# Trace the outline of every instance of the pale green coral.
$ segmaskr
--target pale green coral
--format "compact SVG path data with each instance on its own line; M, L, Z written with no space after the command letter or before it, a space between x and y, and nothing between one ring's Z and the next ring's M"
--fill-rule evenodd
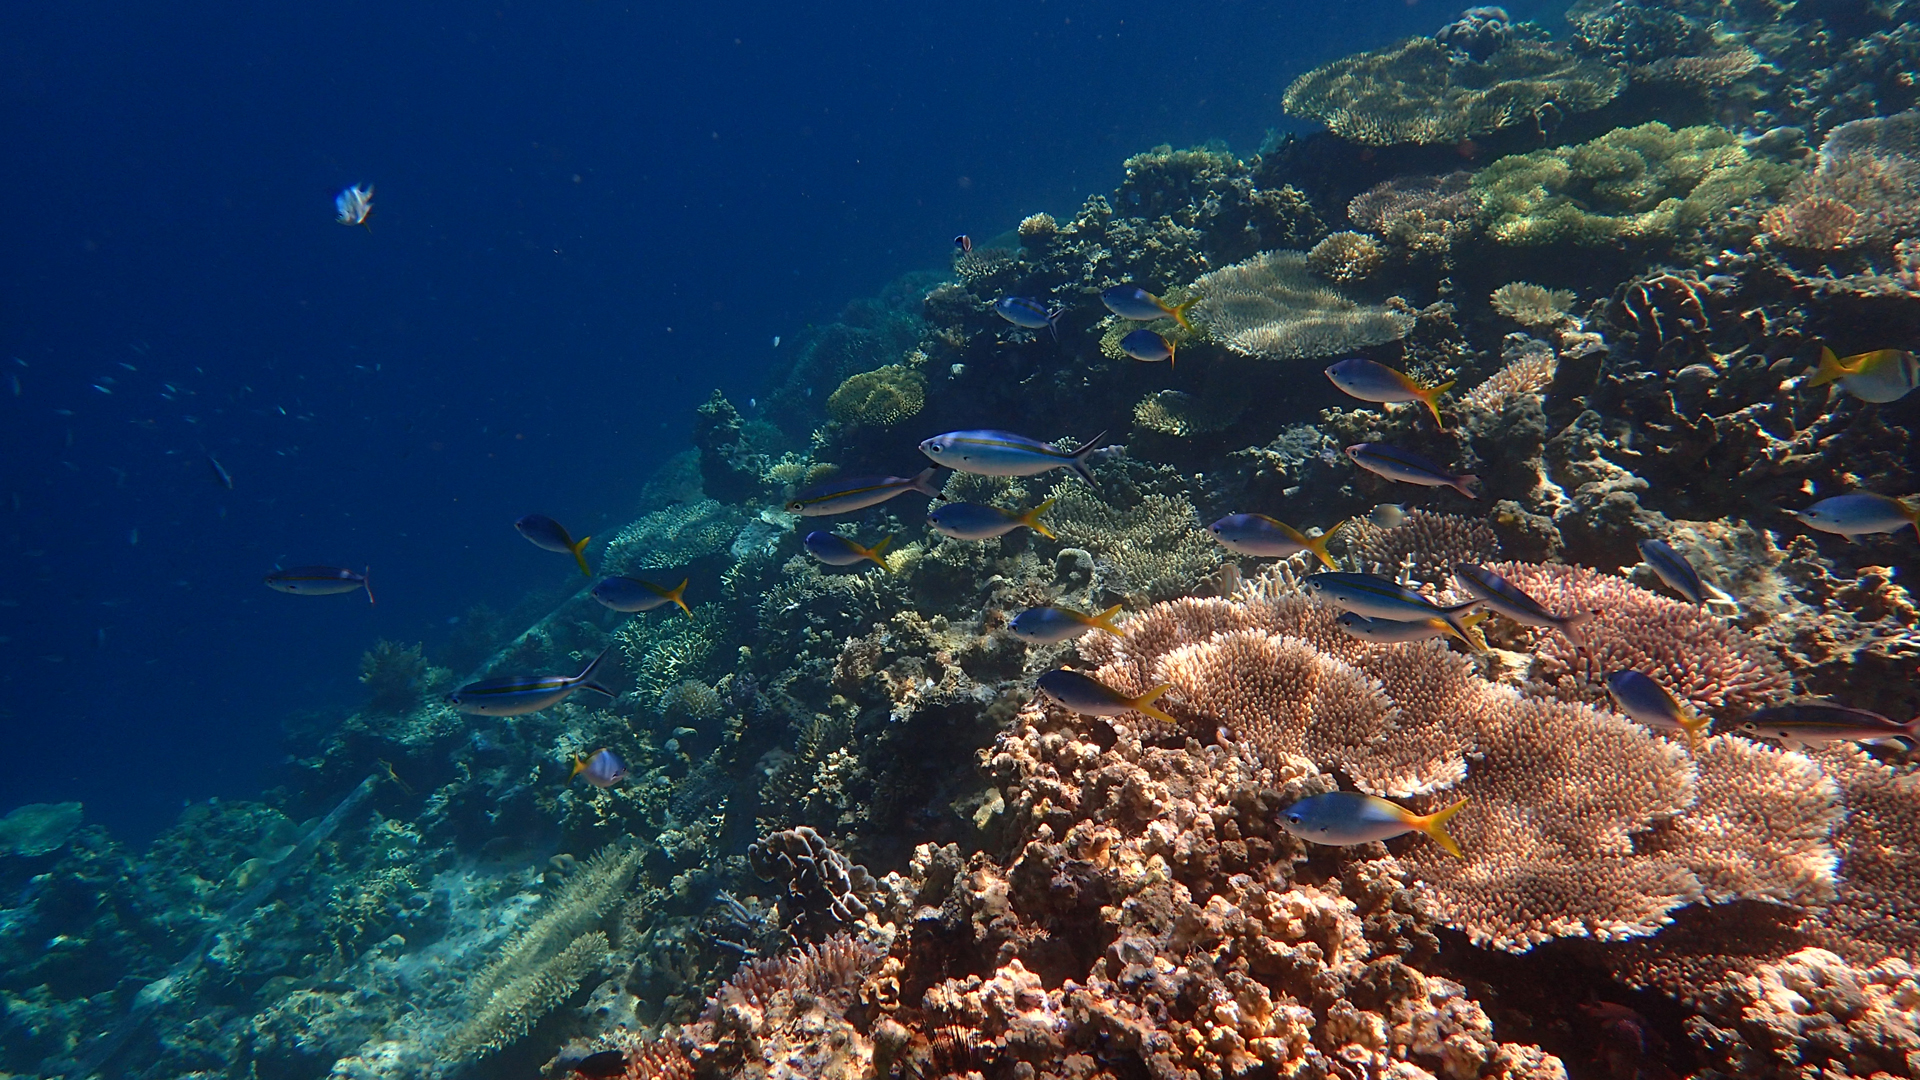
M1077 479L1059 482L1047 496L1055 501L1048 518L1061 544L1084 549L1095 557L1094 586L1133 605L1182 596L1220 563L1219 549L1200 522L1193 506L1183 497L1150 493L1126 508L1108 504Z
M906 365L890 364L874 370L850 376L828 397L827 410L831 416L843 424L889 427L920 412L925 403L927 384L920 372Z
M1401 339L1412 329L1415 319L1407 312L1357 303L1315 276L1308 267L1306 253L1282 250L1265 253L1199 277L1192 285L1202 298L1194 310L1193 320L1212 340L1243 356L1277 360L1326 356Z
M1736 207L1777 192L1799 174L1794 167L1754 157L1731 131L1706 124L1676 131L1657 121L1631 128L1617 129L1587 143L1502 158L1474 176L1473 184L1490 219L1488 234L1501 243L1528 246L1567 243L1590 245L1671 239L1722 220Z
M629 619L613 637L626 661L625 668L634 680L636 694L657 699L669 689L697 675L714 652L717 642L725 636L723 608L717 604L703 604L693 608L693 617L659 620Z

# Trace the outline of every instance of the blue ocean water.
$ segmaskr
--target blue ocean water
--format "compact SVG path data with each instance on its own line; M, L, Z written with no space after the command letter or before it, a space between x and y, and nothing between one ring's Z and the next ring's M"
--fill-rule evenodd
M1069 214L1086 194L1111 188L1128 153L1219 138L1246 152L1282 121L1277 97L1293 76L1332 57L1428 29L1453 14L1400 1L1119 5L1054 1L947 5L344 4L317 6L74 4L0 11L10 283L0 328L0 739L0 806L74 799L124 839L143 841L192 799L251 795L276 782L288 721L330 722L359 699L355 661L377 638L439 646L475 603L507 612L576 587L571 564L525 544L510 523L537 510L588 534L629 520L648 473L687 444L692 408L717 386L744 400L809 328L908 269L942 265L955 232L995 233L1037 209ZM371 566L377 599L284 597L260 585L276 564ZM355 182L376 188L370 230L335 224L332 196Z

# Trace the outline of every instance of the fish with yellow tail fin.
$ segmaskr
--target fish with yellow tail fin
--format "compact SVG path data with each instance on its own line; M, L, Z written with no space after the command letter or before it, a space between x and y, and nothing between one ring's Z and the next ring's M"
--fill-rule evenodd
M1463 798L1433 813L1420 815L1386 799L1358 792L1336 791L1308 797L1291 805L1281 813L1280 823L1289 833L1308 842L1331 846L1346 846L1386 840L1415 831L1422 832L1455 857L1464 857L1464 852L1445 827L1445 822L1459 812L1469 801Z
M1647 675L1636 669L1611 673L1607 678L1608 689L1623 713L1636 722L1651 728L1682 731L1690 749L1696 747L1711 725L1710 719L1696 714L1681 704L1669 691Z
M1413 643L1451 635L1460 637L1474 652L1487 653L1488 645L1478 625L1493 615L1491 611L1479 611L1461 618L1452 624L1437 616L1411 621L1400 621L1368 618L1347 610L1335 620L1343 631L1356 639L1380 644Z
M1847 393L1870 403L1888 403L1899 400L1920 386L1920 360L1907 350L1881 349L1840 359L1829 347L1823 346L1820 362L1805 384L1810 388L1837 382Z
M871 548L864 547L852 539L829 532L813 531L805 537L803 543L810 554L822 563L835 566L849 566L865 561L873 561L888 573L894 572L882 556L894 538L889 535Z
M584 774L588 782L595 787L603 789L611 788L621 782L629 774L626 765L612 750L603 748L588 758L575 756L569 780Z
M1063 707L1079 714L1106 717L1117 717L1133 710L1169 724L1179 724L1175 718L1152 704L1172 686L1168 683L1157 684L1139 697L1129 697L1078 671L1067 669L1059 669L1045 673L1037 681L1037 688L1048 697Z
M1114 605L1104 611L1091 615L1053 606L1044 606L1023 611L1012 620L1009 628L1014 635L1027 641L1044 644L1057 644L1077 637L1091 630L1098 629L1117 637L1124 636L1112 621L1123 609L1121 605Z
M1868 492L1858 492L1823 499L1802 511L1788 512L1810 528L1846 536L1851 542L1860 535L1896 532L1911 524L1920 536L1920 509L1902 500Z
M584 550L591 539L590 535L574 542L567 530L554 519L538 514L529 514L515 521L515 529L534 545L548 551L572 554L584 576L592 577L591 571L583 555Z
M1268 557L1286 557L1302 551L1311 551L1328 570L1338 569L1326 550L1327 543L1349 523L1343 521L1322 535L1310 538L1288 525L1260 514L1233 514L1219 519L1209 526L1210 532L1223 547L1240 554Z
M677 605L691 618L692 613L682 598L689 579L685 579L676 587L669 589L640 579L623 576L603 578L592 588L591 595L596 601L613 610L630 613L649 611L669 603Z
M1124 319L1136 321L1150 321L1166 317L1173 317L1182 328L1191 331L1192 327L1187 313L1199 300L1200 296L1195 296L1177 305L1169 306L1159 298L1133 284L1109 287L1101 295L1102 302L1112 313Z
M1453 380L1434 386L1425 386L1409 376L1397 370L1364 358L1354 357L1339 362L1325 369L1325 374L1340 390L1359 400L1380 403L1419 401L1427 407L1440 428L1444 431L1446 426L1437 406L1438 397L1455 385Z
M1002 536L1022 527L1030 528L1051 540L1057 538L1038 518L1052 506L1056 500L1051 498L1023 513L1012 513L989 505L963 502L946 504L929 511L928 523L937 532L956 539L983 540Z

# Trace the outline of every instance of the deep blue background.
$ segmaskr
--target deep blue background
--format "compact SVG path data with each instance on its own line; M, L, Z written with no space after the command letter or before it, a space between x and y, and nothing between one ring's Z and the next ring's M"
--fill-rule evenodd
M992 236L1035 209L1069 216L1087 194L1112 188L1128 153L1222 137L1244 154L1282 120L1277 97L1292 76L1333 56L1440 26L1455 10L1403 2L1116 4L1091 2L747 4L121 4L81 2L0 9L0 127L8 277L0 349L0 812L20 802L78 798L121 835L138 840L171 821L183 799L257 793L284 755L281 726L290 713L352 706L356 657L378 637L431 641L476 600L503 609L574 572L513 534L511 520L535 509L597 534L629 518L647 473L686 443L691 408L715 386L752 395L780 355L770 346L911 267L942 265L955 232ZM379 599L283 597L259 581L279 561L371 565ZM371 233L334 224L332 196L355 181L377 185ZM213 483L203 452L215 452L237 480L231 493Z

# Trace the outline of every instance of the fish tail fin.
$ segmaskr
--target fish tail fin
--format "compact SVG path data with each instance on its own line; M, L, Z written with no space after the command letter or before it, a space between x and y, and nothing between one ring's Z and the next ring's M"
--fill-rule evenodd
M1173 687L1171 683L1160 683L1151 688L1147 692L1127 702L1129 708L1169 724L1176 725L1180 723L1177 719L1152 704Z
M1054 533L1039 520L1040 515L1052 506L1057 500L1053 498L1049 498L1025 513L1018 520L1023 524L1049 539L1057 539Z
M1916 537L1920 537L1920 504L1911 503L1900 497L1893 500L1916 530Z
M572 768L568 779L569 783L581 773L588 768L588 761L577 754L574 754Z
M1169 313L1181 327L1191 332L1193 327L1188 317L1188 312L1200 301L1201 297L1196 295L1169 309Z
M1100 446L1107 433L1104 429L1071 455L1069 464L1088 484L1098 490L1098 484L1086 460L1089 455Z
M1337 566L1328 553L1327 544L1349 523L1344 520L1317 538L1301 537L1307 547L1328 570L1339 570Z
M663 591L661 595L677 605L688 617L692 618L692 612L683 599L684 591L691 578L683 578L682 582L672 589Z
M1469 614L1459 620L1458 627L1467 643L1475 652L1489 652L1489 646L1479 626L1492 616L1493 612L1486 610Z
M570 550L584 576L591 578L593 575L583 555L583 551L591 540L592 536L586 536L572 544Z
M910 489L927 495L935 499L945 499L944 495L938 487L934 485L933 478L939 470L937 466L930 466L912 478L909 483Z
M1690 710L1683 709L1681 713L1681 726L1684 733L1689 753L1696 752L1703 737L1710 732L1712 723L1711 719Z
M1445 827L1445 823L1467 805L1469 799L1461 798L1450 805L1430 814L1414 816L1409 823L1428 836L1454 856L1464 858L1464 851Z
M1113 619L1123 611L1123 605L1116 604L1097 614L1088 617L1088 623L1093 627L1118 637L1124 637L1124 633L1115 626Z
M1819 362L1806 383L1809 388L1821 386L1833 382L1849 373L1830 347L1823 345Z
M863 551L866 558L870 559L880 565L885 572L892 574L894 570L884 557L884 553L892 544L894 537L890 535L884 538L872 547Z
M1450 380L1444 383L1418 392L1419 399L1424 403L1434 417L1436 424L1441 430L1445 430L1446 426L1438 407L1437 402L1440 395L1448 390L1454 385L1456 380Z
M1168 359L1170 370L1175 366L1178 342L1171 339L1163 338L1167 346L1169 354Z
M599 653L576 680L581 688L592 690L611 698L619 696L598 681L602 667L613 648L611 644Z
M366 566L363 570L361 585L366 591L370 605L375 604L375 600L374 595L371 589L370 576L370 566Z
M1479 495L1475 488L1480 484L1480 478L1474 474L1465 474L1453 478L1450 486L1470 499L1478 499Z

